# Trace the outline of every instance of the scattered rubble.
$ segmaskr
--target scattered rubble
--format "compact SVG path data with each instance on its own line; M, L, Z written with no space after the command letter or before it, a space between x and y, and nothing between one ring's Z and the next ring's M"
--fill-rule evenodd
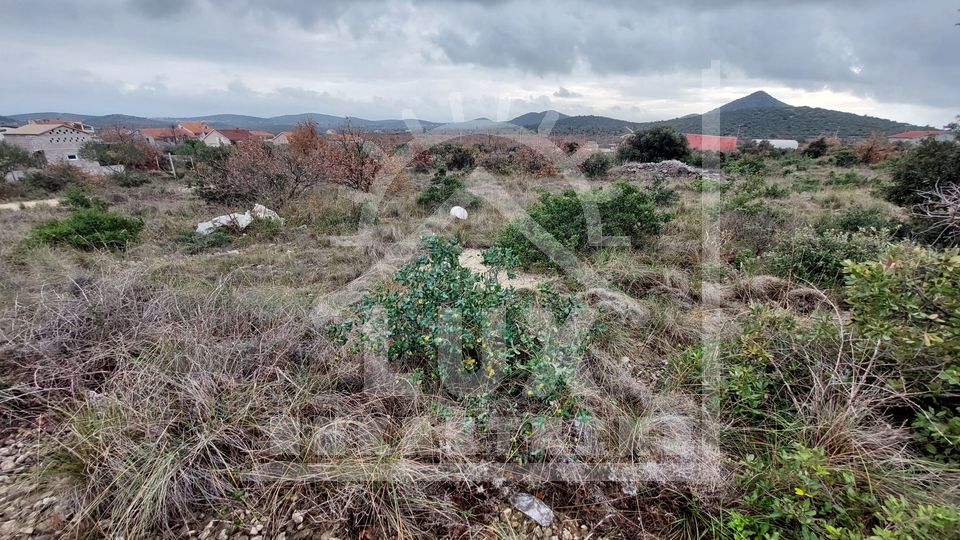
M195 232L205 235L220 227L227 226L238 230L242 230L251 224L254 219L278 221L283 224L284 220L274 211L260 204L256 204L253 209L242 214L238 213L233 213L216 217L208 221L199 223Z
M677 160L665 160L665 161L654 163L642 163L632 162L623 164L612 169L612 172L623 174L635 174L641 172L651 172L660 174L671 177L699 177L717 180L722 179L722 174L716 171L711 171L692 166Z

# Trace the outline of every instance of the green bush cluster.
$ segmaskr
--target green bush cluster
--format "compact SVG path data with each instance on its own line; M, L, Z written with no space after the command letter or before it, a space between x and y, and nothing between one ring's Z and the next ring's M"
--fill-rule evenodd
M606 190L596 188L579 194L570 188L559 194L543 193L537 202L528 209L528 215L511 221L504 229L495 242L495 246L511 250L527 265L564 266L574 263L573 254L583 252L596 246L592 244L588 227L593 227L597 237L592 240L599 241L599 236L628 238L633 245L639 245L646 239L660 234L663 223L673 218L670 214L658 212L651 195L630 184L618 182ZM585 214L585 206L597 209L597 216ZM588 219L599 219L598 223L588 223Z
M497 277L520 263L510 251L493 248L485 254L485 262L491 269L481 275L459 264L462 249L455 240L438 237L426 237L427 252L403 267L395 274L393 283L380 287L363 299L355 320L350 319L328 329L354 354L369 351L384 354L388 360L407 370L409 382L427 393L448 395L465 403L481 425L488 419L486 403L500 397L508 397L520 413L524 409L548 416L572 417L586 415L565 392L571 377L590 340L591 329L574 329L569 337L560 330L572 325L574 314L581 308L571 297L560 295L541 284L533 295L502 286Z
M627 139L625 143L620 145L617 150L617 159L621 162L658 162L666 160L686 160L689 155L689 144L685 135L668 125L658 125L649 129L638 131Z
M928 137L918 145L905 152L893 166L891 177L891 185L887 187L885 195L888 201L901 206L911 206L923 202L922 193L932 190L939 184L960 183L960 143L947 141L936 141Z
M151 179L147 174L125 171L123 172L114 173L110 175L110 181L120 187L127 188L140 187L149 183Z
M848 260L862 261L874 259L889 246L890 239L888 231L866 230L855 232L847 232L835 230L824 230L819 232L812 227L803 227L796 230L789 236L774 246L772 250L761 258L760 262L767 268L778 275L794 280L813 283L825 287L834 287L842 282L843 261Z
M955 249L940 251L917 248L898 248L877 259L859 262L847 261L844 269L847 275L847 302L851 304L851 322L861 334L880 343L884 353L894 361L901 371L898 377L892 377L887 381L897 389L917 396L914 409L918 411L913 424L919 448L931 457L955 467L960 466L960 400L957 391L960 387L960 286L960 251Z
M442 169L435 173L430 185L417 196L417 204L432 211L436 209L442 204L458 205L466 208L477 207L482 203L479 198L465 191L465 182L461 176L447 173Z
M586 158L580 167L585 176L589 178L596 178L605 177L613 165L613 159L601 152L597 152Z
M69 186L80 186L84 184L86 180L86 175L79 169L67 164L59 164L55 165L51 165L41 170L31 172L24 176L22 183L29 188L47 193L56 193L62 191Z
M41 245L64 245L87 251L99 249L106 249L112 251L122 251L139 241L139 236L144 226L143 220L108 211L105 204L89 200L85 203L73 204L69 218L63 219L51 219L35 225L31 234L25 243L32 248Z

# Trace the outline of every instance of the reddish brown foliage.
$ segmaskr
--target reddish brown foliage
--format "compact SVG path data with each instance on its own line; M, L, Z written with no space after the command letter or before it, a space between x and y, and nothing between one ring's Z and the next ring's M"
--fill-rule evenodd
M857 155L861 163L869 164L873 164L881 162L888 158L895 150L893 145L885 134L878 132L874 132L867 138L857 142L854 148Z

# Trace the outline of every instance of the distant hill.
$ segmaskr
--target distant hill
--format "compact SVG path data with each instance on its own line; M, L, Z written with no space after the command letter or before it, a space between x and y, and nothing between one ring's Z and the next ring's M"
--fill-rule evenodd
M517 130L518 126L508 122L499 122L493 121L487 118L479 118L471 120L445 124L435 127L436 130L449 131L461 130L466 131L489 130L493 129L498 130Z
M641 129L665 122L684 133L736 136L739 130L739 138L765 139L791 139L801 141L826 133L837 133L840 138L856 138L865 137L876 131L888 134L923 128L911 124L873 117L820 108L789 107L778 107L741 109L728 112L714 113L689 118L641 124Z
M76 121L81 121L91 116L72 113L44 112L34 113L7 115L7 117L26 123L29 120L53 120Z
M117 114L110 115L87 117L82 119L82 122L98 129L110 126L117 126L131 129L150 128L159 128L168 127L176 122L165 119L155 119Z
M571 116L552 110L527 113L508 121L508 123L518 126L525 127L531 129L535 129L541 125L544 119L548 114L552 113L557 116L558 120L569 118Z
M670 120L640 123L599 116L569 116L558 113L558 119L552 131L555 135L617 136L661 124L669 124L684 133L733 136L738 134L742 138L794 139L800 141L826 133L838 133L841 138L864 137L875 131L891 134L925 127L873 117L819 108L789 106L764 92L758 91L717 108L703 115L694 114ZM343 125L344 117L315 113L305 113L264 118L244 115L222 114L184 118L148 118L116 114L103 116L88 116L71 113L40 112L36 113L9 115L7 119L23 123L31 119L59 119L84 122L97 128L118 125L134 129L149 127L167 127L178 121L202 121L215 128L239 128L272 132L289 131L304 118L313 119L323 131ZM507 122L495 122L484 117L457 123L418 122L426 130L434 129L472 131L491 130L516 131L519 126L534 130L538 129L545 116L553 110L523 114ZM406 122L397 119L373 120L351 117L353 125L366 130L406 130Z
M740 138L769 139L791 139L801 141L829 132L836 133L842 138L854 138L865 137L876 131L891 134L924 127L906 123L822 108L794 107L777 100L765 92L757 92L731 102L703 115L689 115L671 120L637 123L596 116L575 116L558 121L552 133L559 135L617 136L629 133L629 129L645 129L656 125L667 124L684 133L735 136L739 133Z
M710 111L705 114L710 114L731 112L744 109L769 108L785 108L791 106L776 99L764 91L758 91L746 96L735 100Z
M14 127L22 125L24 122L11 118L3 116L0 116L0 126L9 127Z

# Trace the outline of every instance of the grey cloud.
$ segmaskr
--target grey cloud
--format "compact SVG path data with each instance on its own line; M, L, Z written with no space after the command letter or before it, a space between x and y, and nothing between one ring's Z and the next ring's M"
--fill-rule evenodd
M495 94L529 95L514 106L542 107L553 96L573 114L617 109L614 100L592 106L579 93L595 98L597 87L620 100L624 114L655 115L687 102L696 111L702 71L718 60L731 67L730 75L712 74L724 82L846 92L888 103L955 108L960 75L953 58L960 47L955 0L846 2L777 0L656 0L652 1L600 0L588 3L571 0L410 0L398 3L385 0L127 0L123 10L112 0L4 0L0 9L0 32L5 38L0 54L0 104L21 111L33 103L44 109L72 102L103 107L130 107L121 113L144 114L146 109L211 106L221 110L248 107L261 111L295 106L310 110L360 105L369 109L343 112L371 116L378 110L415 108L428 119L449 114L447 92L477 89L483 95L464 101L466 115L493 116L497 108ZM88 73L79 82L64 84L58 79L78 70Z
M553 93L553 97L564 98L576 98L583 97L583 94L576 92L570 90L562 86L558 90Z

